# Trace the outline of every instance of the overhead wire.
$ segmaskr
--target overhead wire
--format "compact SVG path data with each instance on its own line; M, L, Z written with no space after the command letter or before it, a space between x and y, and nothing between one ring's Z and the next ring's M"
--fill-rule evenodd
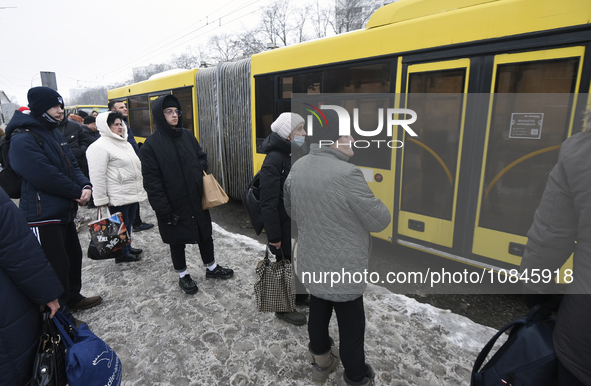
M149 50L151 53L138 57L133 57L107 72L98 75L95 77L105 77L110 74L117 72L124 68L128 67L130 64L138 61L144 59L157 56L188 42L183 42L172 47L168 46L200 30L209 26L213 26L215 21L219 22L218 25L213 27L212 30L220 28L221 20L222 19L253 5L261 1L262 0L256 0L240 7L217 18L183 35L168 43L164 40L159 43L164 43L169 47L165 51L158 51L165 47L160 47L155 50L153 46L146 50L141 51L138 55ZM258 7L256 10L232 20L228 21L225 25L250 15L260 10ZM205 34L201 34L193 38L197 38ZM222 7L212 13L213 14L223 7ZM231 4L234 0L227 4ZM199 21L203 22L203 18ZM198 24L196 23L192 25Z

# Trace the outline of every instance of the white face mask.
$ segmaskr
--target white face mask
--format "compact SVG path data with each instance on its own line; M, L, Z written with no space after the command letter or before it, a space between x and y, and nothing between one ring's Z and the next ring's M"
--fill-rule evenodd
M295 144L301 147L304 143L305 139L305 136L295 135L292 141Z

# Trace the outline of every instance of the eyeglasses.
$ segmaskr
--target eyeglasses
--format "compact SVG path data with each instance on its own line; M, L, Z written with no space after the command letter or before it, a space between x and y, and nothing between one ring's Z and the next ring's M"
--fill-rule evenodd
M171 116L176 115L179 117L182 115L182 111L180 110L165 110L164 112L167 116Z

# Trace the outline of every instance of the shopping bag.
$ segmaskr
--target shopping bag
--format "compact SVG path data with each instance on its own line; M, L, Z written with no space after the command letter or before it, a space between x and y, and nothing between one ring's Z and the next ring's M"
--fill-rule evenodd
M104 260L117 258L123 256L124 252L123 248L117 248L109 254L103 255L100 254L98 249L94 243L91 238L88 246L87 255L90 259L95 260Z
M485 346L476 359L471 376L471 386L504 386L508 385L531 386L557 386L557 360L553 344L554 319L537 315L538 306L532 308L527 316L511 322L501 329ZM482 368L481 367L499 337L511 328L508 339Z
M271 262L269 259L269 249L267 248L264 259L257 264L256 270L257 279L254 286L258 310L262 312L292 312L295 308L295 292L293 280L291 263L284 258L279 261Z
M77 328L68 318L58 311L54 316L53 320L63 339L66 347L65 362L67 380L69 386L102 386L106 385L117 386L121 384L122 376L122 365L120 359L110 346L97 336L84 324Z
M108 207L106 208L107 216L102 218L101 206L97 210L97 220L88 224L91 237L91 242L98 251L98 255L99 259L115 258L114 252L115 252L130 244L129 236L121 213L110 214ZM97 254L89 253L89 257L92 258Z
M212 174L206 174L204 170L203 183L203 189L202 206L203 210L205 210L227 203L229 199L227 195L215 179Z

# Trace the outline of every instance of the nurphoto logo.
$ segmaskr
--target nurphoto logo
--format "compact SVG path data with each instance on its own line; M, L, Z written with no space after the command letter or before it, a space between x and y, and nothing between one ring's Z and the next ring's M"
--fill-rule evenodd
M384 114L386 117L386 133L388 137L393 137L393 127L400 126L412 137L418 136L410 126L413 123L417 120L417 116L416 112L410 109L400 108L386 108L386 115L383 108L378 108L378 124L376 129L370 130L364 130L360 127L359 120L359 108L353 108L353 126L354 130L357 135L365 138L374 137L380 134L384 128ZM313 136L313 121L315 117L318 121L321 127L328 127L328 122L322 110L332 109L338 114L339 136L351 136L351 118L349 112L343 107L336 105L323 105L319 108L307 103L303 103L310 108L303 108L312 114L307 116L307 126L306 130L308 135ZM371 143L376 143L378 148L383 141L389 148L401 148L403 145L402 141L396 140L385 141L383 140L367 140L363 139L353 141L347 145L359 148L367 148L371 146ZM319 140L320 147L333 145L335 142L331 140Z

